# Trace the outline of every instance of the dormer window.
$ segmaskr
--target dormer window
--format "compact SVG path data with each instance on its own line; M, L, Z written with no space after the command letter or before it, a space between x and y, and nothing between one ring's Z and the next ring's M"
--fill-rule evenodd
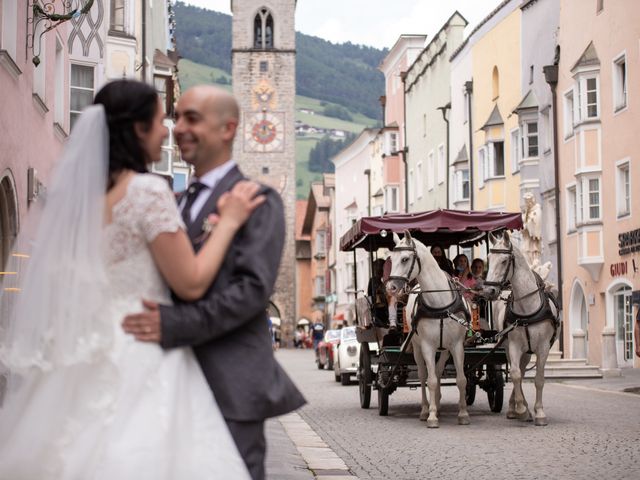
M262 8L256 15L254 21L254 48L263 49L270 49L274 48L274 25L273 18L268 9Z

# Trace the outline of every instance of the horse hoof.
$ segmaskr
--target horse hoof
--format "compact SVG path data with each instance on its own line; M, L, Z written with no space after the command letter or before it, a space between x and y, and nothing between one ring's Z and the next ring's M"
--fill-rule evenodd
M506 418L511 420L512 419L516 419L517 417L516 413L513 411L508 411L506 415Z
M427 421L428 419L428 414L421 414L419 418L420 418L420 421Z
M468 415L464 416L458 417L458 424L461 425L468 425L470 424L470 420Z
M429 420L428 418L427 423L427 427L430 428L439 428L439 422L436 418L435 420L433 419Z
M517 413L516 411L516 418L521 421L531 421L531 415L529 411L526 411L522 413Z
M547 418L545 417L537 417L539 418L535 418L534 423L535 426L547 426L548 424Z

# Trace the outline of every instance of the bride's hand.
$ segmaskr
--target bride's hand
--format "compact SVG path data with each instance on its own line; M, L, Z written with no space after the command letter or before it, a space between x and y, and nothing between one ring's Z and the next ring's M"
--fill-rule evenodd
M232 190L221 195L217 203L217 208L219 216L218 223L225 222L231 225L236 229L241 227L247 220L255 208L262 204L267 198L263 195L256 195L260 188L260 185L252 181L241 181L236 183Z

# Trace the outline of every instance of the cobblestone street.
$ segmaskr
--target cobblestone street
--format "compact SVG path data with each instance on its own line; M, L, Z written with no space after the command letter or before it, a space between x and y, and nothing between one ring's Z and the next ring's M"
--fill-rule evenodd
M371 408L365 411L359 407L357 384L342 386L334 381L333 372L317 370L311 350L282 350L276 355L310 402L300 411L300 415L338 455L358 478L387 479L449 478L588 479L594 478L623 479L640 478L640 466L637 461L640 450L640 395L599 389L596 382L585 381L549 382L545 385L544 406L550 424L546 427L505 419L506 400L511 391L511 383L506 386L503 413L495 414L490 412L485 392L479 389L474 405L470 407L471 426L457 426L457 388L450 386L443 387L441 425L439 429L427 429L426 424L418 420L420 396L419 390L399 389L390 397L388 417L378 417L376 391L372 392ZM534 385L527 382L524 392L530 404L534 403Z

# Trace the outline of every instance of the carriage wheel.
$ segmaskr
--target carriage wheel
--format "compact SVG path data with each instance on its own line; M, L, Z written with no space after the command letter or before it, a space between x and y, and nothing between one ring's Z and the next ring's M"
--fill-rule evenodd
M476 390L477 386L475 380L473 372L467 376L467 381L465 397L467 406L473 405L476 395Z
M505 382L502 372L493 370L493 367L490 375L494 378L492 378L492 386L487 391L487 395L490 408L492 412L497 413L501 412L503 406L504 392L504 386ZM490 370L488 368L488 376Z
M378 410L379 416L388 416L389 396L389 391L384 388L378 388Z
M371 367L370 353L368 344L366 343L361 343L359 365L359 376L358 374L360 405L362 409L368 409L370 405L372 376Z

